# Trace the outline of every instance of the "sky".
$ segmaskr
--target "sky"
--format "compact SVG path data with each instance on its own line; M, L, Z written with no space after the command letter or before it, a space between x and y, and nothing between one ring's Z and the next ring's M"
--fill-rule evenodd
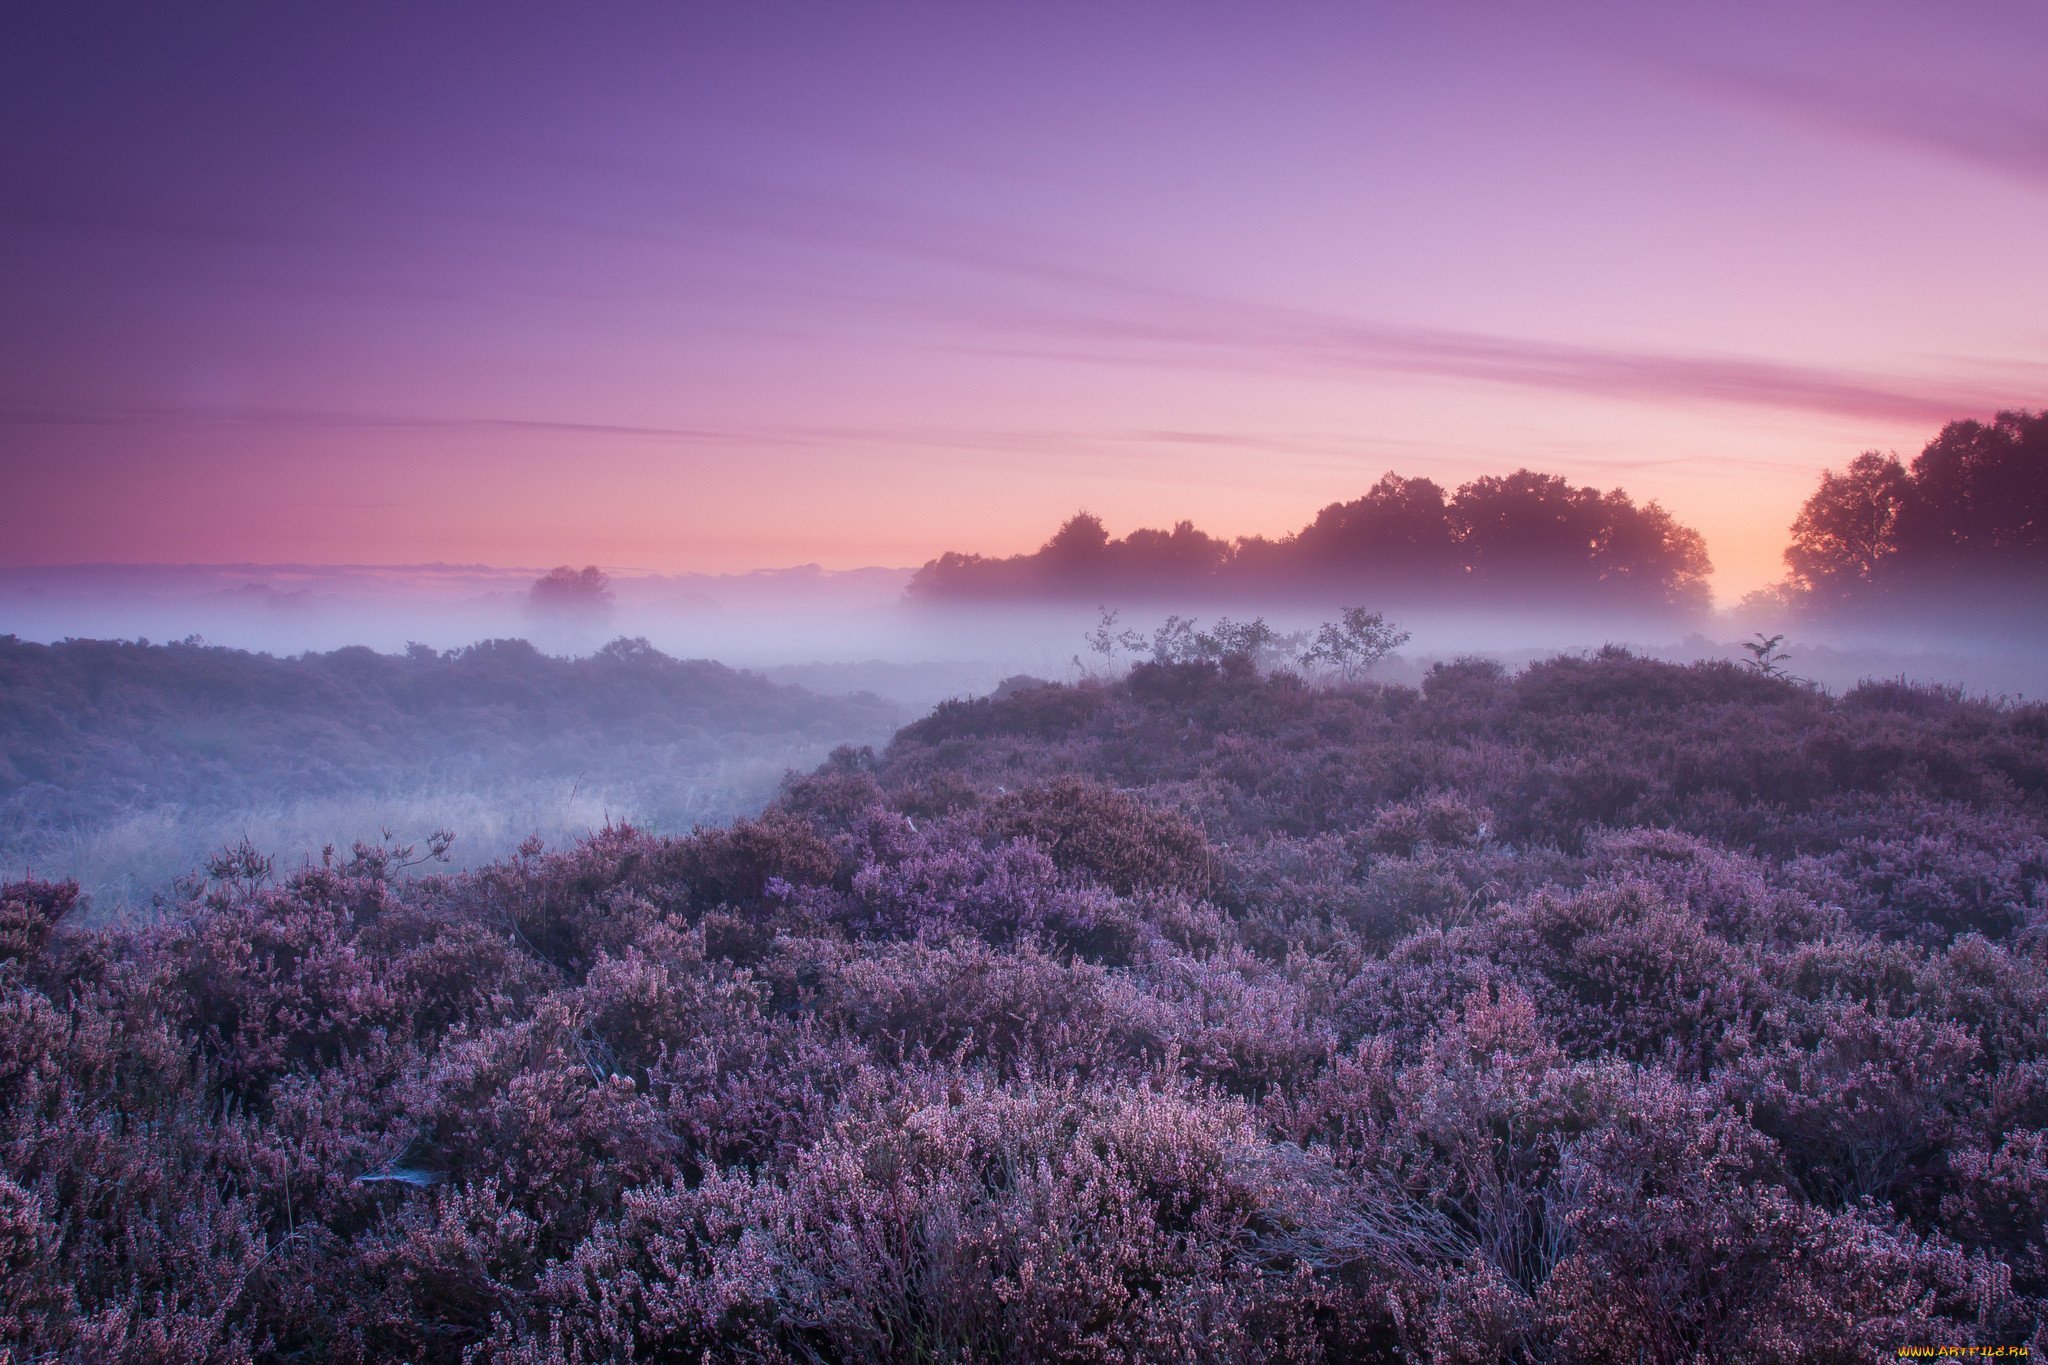
M1526 466L1659 502L1707 537L1724 600L1779 577L1787 527L1823 470L1870 448L1915 453L1947 420L2048 404L2048 13L2040 0L1778 4L1034 3L240 4L169 6L16 0L0 24L0 562L598 563L622 572L918 564L944 550L1028 551L1082 506L1119 532L1187 519L1218 535L1285 534L1393 470L1446 484Z

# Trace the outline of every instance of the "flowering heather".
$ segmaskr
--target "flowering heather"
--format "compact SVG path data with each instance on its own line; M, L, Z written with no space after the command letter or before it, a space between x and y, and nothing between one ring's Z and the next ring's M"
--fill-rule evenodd
M397 851L367 847L281 872L245 849L222 854L155 925L117 931L75 925L72 887L31 881L0 886L0 1358L158 1361L1852 1361L1910 1346L2048 1343L2048 712L1887 685L1840 698L1728 665L1669 666L1611 651L1508 672L1474 663L1443 666L1420 688L1318 685L1214 662L1142 664L1129 675L942 706L879 753L844 749L752 819L674 839L622 828L455 876L403 877Z

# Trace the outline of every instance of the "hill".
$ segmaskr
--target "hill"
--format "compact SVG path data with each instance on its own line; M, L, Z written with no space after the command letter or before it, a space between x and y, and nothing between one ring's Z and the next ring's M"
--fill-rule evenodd
M902 713L873 697L824 697L708 661L672 659L638 641L618 640L587 659L550 658L522 640L496 640L444 653L417 647L399 656L355 648L283 658L203 645L76 640L46 646L0 636L0 865L85 874L104 900L135 899L217 846L251 833L277 853L376 835L380 822L422 838L439 823L453 825L462 854L500 857L536 828L551 836L602 824L608 807L673 830L754 810L790 764L808 767L837 742L886 735Z

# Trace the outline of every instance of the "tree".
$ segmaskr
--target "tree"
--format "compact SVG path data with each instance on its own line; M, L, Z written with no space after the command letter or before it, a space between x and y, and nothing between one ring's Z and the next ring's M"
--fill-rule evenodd
M1220 617L1209 631L1197 633L1195 639L1204 656L1219 661L1241 658L1256 665L1268 664L1282 638L1261 616L1248 622L1238 622L1226 617Z
M1199 530L1190 521L1182 520L1170 532L1153 529L1136 529L1119 541L1107 542L1104 552L1106 564L1121 581L1150 586L1183 587L1210 579L1231 560L1231 545Z
M1386 622L1380 613L1367 611L1361 607L1344 608L1339 621L1320 626L1311 645L1299 656L1303 666L1327 665L1333 667L1347 683L1410 639L1410 634Z
M923 565L912 578L906 591L914 599L942 601L952 598L981 596L1000 590L1022 559L993 560L978 554L948 551Z
M1829 470L1795 522L1787 551L1790 594L1807 610L1840 610L1883 600L1890 608L1940 613L1944 623L1974 616L2035 621L2048 597L2048 412L2001 411L1992 422L1949 422L1906 469L1896 457L1866 451L1841 474Z
M1220 616L1209 630L1199 630L1197 620L1172 614L1152 634L1153 662L1164 664L1241 661L1261 670L1283 662L1305 637L1277 632L1260 616L1244 623Z
M609 618L615 602L608 576L594 565L577 570L565 565L555 568L532 584L527 600L528 613L543 621L565 623L601 623Z
M1654 500L1639 508L1619 488L1601 497L1601 518L1594 558L1598 580L1609 595L1646 607L1699 614L1711 606L1711 564L1703 537L1695 530L1680 524Z
M1597 580L1596 558L1605 519L1598 490L1572 487L1563 478L1523 469L1504 477L1485 476L1461 486L1448 507L1463 556L1472 578L1493 592L1507 595L1554 594L1560 589L1584 588Z
M1298 552L1310 566L1382 583L1424 589L1439 589L1462 577L1444 490L1428 478L1404 478L1389 471L1362 497L1349 503L1330 503L1297 538Z
M1116 630L1121 611L1104 606L1099 609L1098 626L1083 637L1090 652L1100 656L1104 673L1110 675L1117 674L1116 661L1119 653L1141 654L1146 646L1145 638L1134 629ZM1074 662L1085 676L1091 669L1077 655Z
M1910 493L1910 478L1896 457L1868 451L1857 457L1842 474L1824 471L1820 487L1806 502L1791 530L1792 541L1783 555L1796 584L1816 606L1842 606L1874 594L1886 564L1896 551L1899 517Z
M1598 606L1693 613L1707 607L1709 563L1703 539L1653 502L1638 508L1621 489L1606 493L1525 469L1504 477L1477 478L1450 498L1432 480L1387 474L1357 500L1325 506L1312 523L1284 539L1249 537L1227 542L1181 520L1169 530L1139 529L1112 540L1098 516L1077 512L1035 553L994 559L951 551L928 562L913 576L906 593L921 600L1046 596L1094 599L1136 592L1160 601L1197 599L1213 590L1238 598L1253 589L1271 596L1325 600L1333 585L1369 590L1373 597L1419 599L1449 594L1523 603L1536 599L1563 608Z
M1083 510L1077 513L1061 526L1040 552L1040 558L1055 568L1078 568L1091 565L1100 559L1110 539L1101 518Z
M1921 586L1960 576L2040 576L2048 569L2048 413L2000 412L1991 425L1969 420L1949 423L1913 462L1908 493L1899 509L1895 533L1899 572Z
M1193 619L1172 613L1153 633L1152 642L1153 662L1163 664L1176 664L1192 662L1203 657L1196 641L1196 623Z

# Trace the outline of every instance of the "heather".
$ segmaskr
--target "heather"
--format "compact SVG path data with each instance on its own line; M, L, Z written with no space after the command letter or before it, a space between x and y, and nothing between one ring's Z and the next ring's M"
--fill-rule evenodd
M2048 1343L2048 711L1886 683L1834 696L1754 668L1664 664L1610 649L1509 671L1485 661L1438 665L1417 688L1263 672L1239 653L944 704L878 751L844 747L749 818L675 837L626 828L436 876L427 849L364 845L292 865L229 848L156 923L121 931L79 925L69 885L27 880L0 888L0 1339L23 1359L1853 1361L1909 1345Z

